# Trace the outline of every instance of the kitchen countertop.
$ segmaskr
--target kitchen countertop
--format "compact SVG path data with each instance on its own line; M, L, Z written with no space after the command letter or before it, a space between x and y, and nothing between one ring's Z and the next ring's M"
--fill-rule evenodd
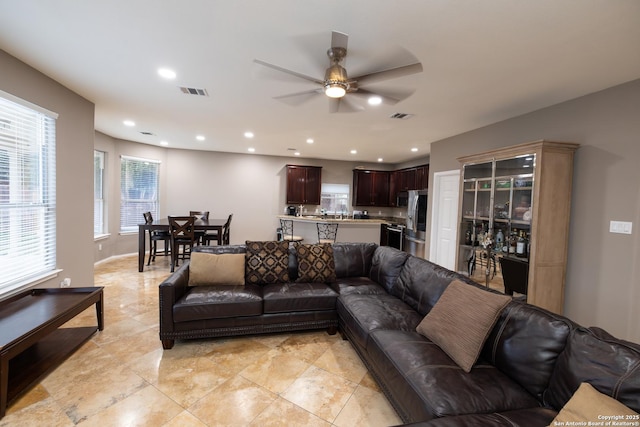
M400 218L378 217L371 217L368 219L353 219L351 216L343 219L335 218L331 215L324 217L317 215L306 215L300 216L282 215L278 215L278 218L304 222L310 222L337 223L360 224L399 224L404 224L405 220Z

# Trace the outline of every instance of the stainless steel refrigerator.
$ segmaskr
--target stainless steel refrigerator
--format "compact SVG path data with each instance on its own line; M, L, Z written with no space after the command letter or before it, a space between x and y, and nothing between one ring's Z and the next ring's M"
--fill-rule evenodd
M427 190L408 190L407 211L407 219L405 232L403 250L411 254L424 258L425 254L426 225L427 211Z

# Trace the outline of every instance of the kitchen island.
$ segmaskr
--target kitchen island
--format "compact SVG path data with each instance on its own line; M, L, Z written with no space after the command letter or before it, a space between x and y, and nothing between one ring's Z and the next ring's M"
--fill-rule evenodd
M388 220L381 218L359 219L345 218L347 219L338 219L328 216L326 218L319 216L299 216L279 215L278 219L294 220L294 224L293 228L294 234L304 238L304 243L318 243L317 223L335 223L339 224L337 235L336 242L372 242L380 245L381 224L390 224Z

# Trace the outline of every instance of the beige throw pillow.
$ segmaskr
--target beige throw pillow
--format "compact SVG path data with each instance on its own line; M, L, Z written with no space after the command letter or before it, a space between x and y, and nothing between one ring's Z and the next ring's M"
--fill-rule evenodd
M440 347L452 360L466 372L469 372L477 360L486 339L496 322L505 306L511 301L511 297L488 292L457 280L453 280L448 286L432 309L416 328L417 332L428 338Z
M573 425L616 425L606 422L624 422L637 423L632 425L638 425L640 418L639 414L635 412L620 402L606 395L601 393L588 383L583 382L565 405L551 423L550 426ZM574 424L570 422L577 422L585 424Z
M221 284L228 285L244 285L245 269L245 254L214 254L199 252L192 252L189 267L189 286Z

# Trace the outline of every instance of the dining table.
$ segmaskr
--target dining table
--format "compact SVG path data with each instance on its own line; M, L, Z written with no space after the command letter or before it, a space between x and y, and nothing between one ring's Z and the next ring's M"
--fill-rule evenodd
M138 255L138 268L139 272L143 272L146 246L147 231L163 231L170 232L170 227L168 218L161 218L148 223L139 224L138 241L139 248ZM217 240L218 246L222 244L223 229L227 219L223 218L204 219L196 218L194 225L194 229L197 231L217 231Z

